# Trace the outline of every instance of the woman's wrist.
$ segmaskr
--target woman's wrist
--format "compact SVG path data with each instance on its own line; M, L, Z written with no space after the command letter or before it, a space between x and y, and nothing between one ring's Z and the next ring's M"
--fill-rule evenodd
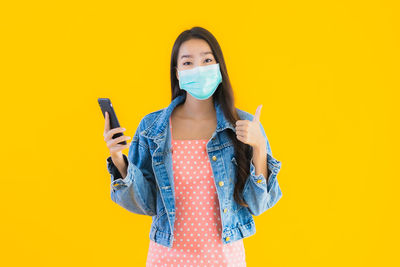
M254 153L263 154L264 150L266 151L266 144L265 140L261 140L263 141L259 141L256 145L253 146L253 151Z
M260 142L258 145L253 147L253 158L252 160L255 167L255 173L257 176L261 174L263 174L266 179L267 179L267 163L266 165L267 159L267 151L265 142Z

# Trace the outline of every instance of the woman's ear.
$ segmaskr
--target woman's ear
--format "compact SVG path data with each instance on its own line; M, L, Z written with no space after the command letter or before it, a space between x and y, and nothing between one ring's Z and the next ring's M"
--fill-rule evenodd
M176 72L176 76L179 81L179 76L177 67L175 67Z

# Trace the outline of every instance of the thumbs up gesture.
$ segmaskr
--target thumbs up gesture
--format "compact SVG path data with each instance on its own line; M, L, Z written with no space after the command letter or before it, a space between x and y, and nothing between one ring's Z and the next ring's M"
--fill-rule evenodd
M262 105L259 105L255 113L254 117L252 121L248 120L237 120L235 126L237 139L242 142L251 146L256 149L261 149L266 147L266 143L260 127L260 117Z

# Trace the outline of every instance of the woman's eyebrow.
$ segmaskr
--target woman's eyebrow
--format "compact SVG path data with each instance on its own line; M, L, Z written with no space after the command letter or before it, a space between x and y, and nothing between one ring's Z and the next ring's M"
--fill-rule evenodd
M200 53L201 55L212 54L212 51L206 51L208 52L204 52ZM181 58L188 57L189 58L193 56L191 55L182 55Z

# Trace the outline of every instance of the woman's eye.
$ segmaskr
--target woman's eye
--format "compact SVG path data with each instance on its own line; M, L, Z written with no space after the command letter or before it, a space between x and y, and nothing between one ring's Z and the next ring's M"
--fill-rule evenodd
M190 62L184 62L183 65L186 65L186 63L192 63Z
M207 59L206 58L206 62L208 60L211 60L207 62L207 63L212 61L213 60L209 58Z

